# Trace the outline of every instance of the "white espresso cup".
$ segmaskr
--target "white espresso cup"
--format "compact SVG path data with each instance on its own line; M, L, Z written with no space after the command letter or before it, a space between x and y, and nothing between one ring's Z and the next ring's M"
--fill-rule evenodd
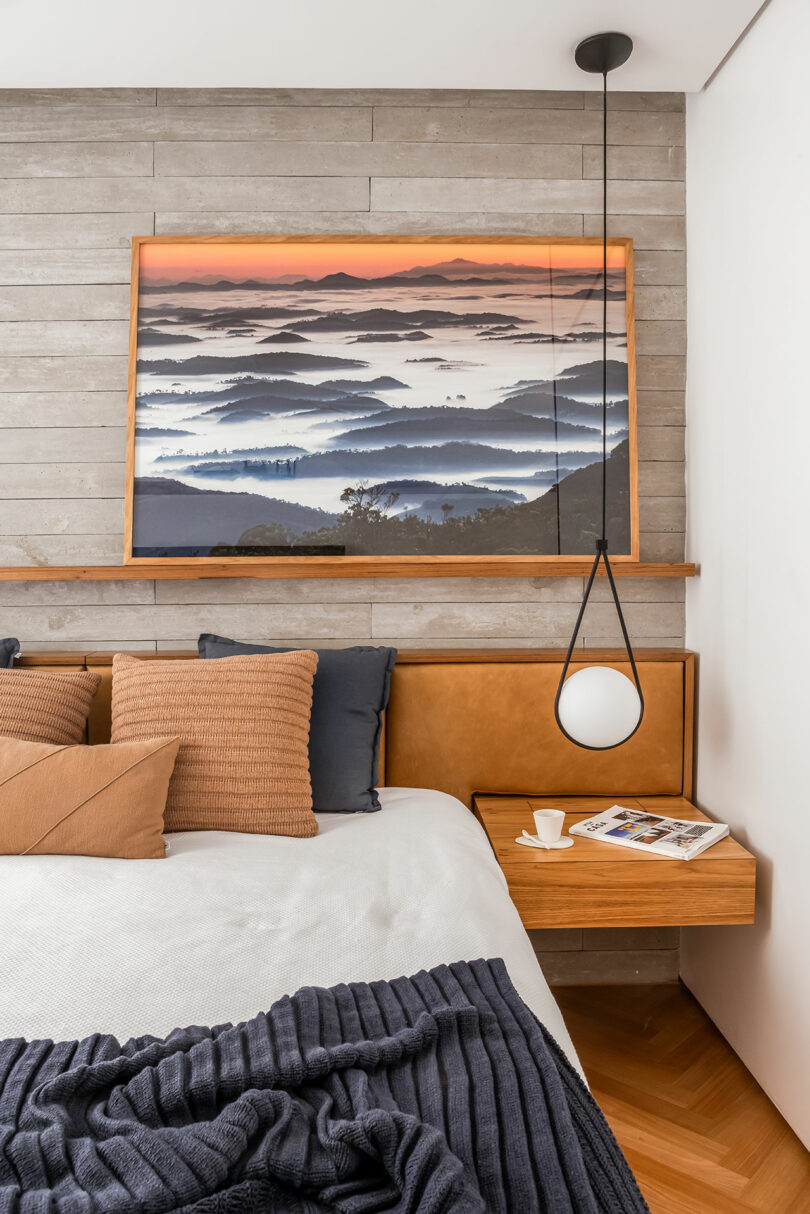
M563 810L547 809L535 810L533 814L536 833L541 842L548 844L554 844L560 840L565 814Z

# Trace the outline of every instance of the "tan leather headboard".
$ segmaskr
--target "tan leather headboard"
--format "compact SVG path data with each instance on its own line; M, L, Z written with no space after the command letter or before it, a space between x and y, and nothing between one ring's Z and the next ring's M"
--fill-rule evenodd
M645 717L636 735L626 744L612 751L594 752L576 747L561 735L553 716L553 703L564 655L558 650L506 650L401 651L394 671L380 757L380 782L388 785L435 788L453 794L469 805L474 792L503 792L544 794L671 795L691 796L694 683L694 655L688 651L650 649L636 652L645 699ZM82 655L27 655L23 664L93 669L102 676L88 725L89 743L110 741L111 653L91 653ZM590 661L630 671L620 652L582 650L571 672ZM146 660L196 657L193 652L135 654Z
M693 655L687 652L647 650L636 654L645 700L645 715L639 730L627 744L610 751L595 752L576 747L561 734L554 717L554 700L564 656L556 651L405 653L395 667L386 725L386 780L389 785L436 788L451 793L469 805L474 792L497 792L586 795L692 795ZM571 673L590 660L615 667L630 675L629 665L614 652L583 651L579 663L572 662Z

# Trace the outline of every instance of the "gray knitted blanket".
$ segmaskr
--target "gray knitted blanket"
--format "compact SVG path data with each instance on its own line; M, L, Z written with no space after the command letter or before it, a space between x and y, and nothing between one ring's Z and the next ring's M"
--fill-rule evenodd
M0 1042L0 1214L161 1214L172 1211L200 1214L377 1214L541 1214L643 1214L647 1207L599 1109L564 1055L517 995L500 960L445 965L406 980L303 989L243 1025L177 1030L163 1041L146 1037L120 1045L113 1037L96 1035L76 1043Z

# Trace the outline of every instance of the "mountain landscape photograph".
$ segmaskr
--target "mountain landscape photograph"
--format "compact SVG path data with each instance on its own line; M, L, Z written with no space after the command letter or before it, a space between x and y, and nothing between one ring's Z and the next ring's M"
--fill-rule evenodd
M602 315L607 306L607 532L613 556L631 553L631 469L635 446L631 367L632 311L628 299L628 241L609 241L607 281L603 276L601 242L391 240L149 241L139 245L134 437L129 489L132 496L132 557L145 559L293 555L591 555L602 525Z

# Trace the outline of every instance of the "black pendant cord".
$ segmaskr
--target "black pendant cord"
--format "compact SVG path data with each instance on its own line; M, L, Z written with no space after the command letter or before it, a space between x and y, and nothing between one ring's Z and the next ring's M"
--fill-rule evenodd
M555 699L554 708L556 723L565 737L580 748L591 750L609 750L615 746L596 747L583 743L570 735L561 721L559 710L561 696L600 561L604 564L639 700L639 714L635 727L622 741L626 741L636 733L641 724L644 713L644 699L637 667L608 556L607 525L607 333L607 311L608 289L607 260L607 68L602 71L603 79L603 236L602 243L603 263L602 287L603 291L602 376L602 518L601 537L596 543L596 554L568 648Z
M552 259L552 248L549 247L549 287L552 370L553 423L554 429L555 467L556 530L557 548L557 554L561 555L561 509L559 491L559 457L558 434L558 411L555 350L555 328Z
M606 435L607 421L607 205L607 70L603 74L603 250L603 296L602 373L602 521L601 540L606 546L607 508L606 477L607 461Z

